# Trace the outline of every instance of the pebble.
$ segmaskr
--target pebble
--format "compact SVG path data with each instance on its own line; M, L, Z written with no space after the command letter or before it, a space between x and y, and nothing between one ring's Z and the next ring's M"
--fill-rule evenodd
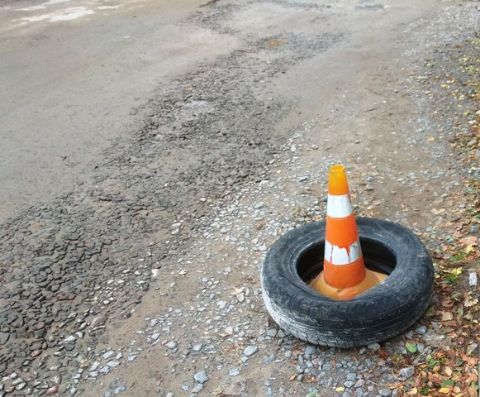
M248 357L249 357L253 355L258 352L258 346L256 345L249 345L244 349L243 354Z
M174 341L170 341L166 343L167 348L168 348L172 350L176 348L177 346L177 342Z
M118 366L119 364L120 366L120 362L116 360L112 360L108 362L107 363L106 365L110 368L114 368Z
M120 382L118 378L116 379L110 383L110 388L114 395L116 395L125 392L127 389L126 385Z
M412 365L408 367L403 368L399 371L399 375L404 379L408 379L414 375L415 369Z
M271 328L266 331L266 334L271 337L275 337L277 334L277 330L275 328Z
M114 351L110 350L106 352L102 355L103 359L107 360L114 355Z
M209 378L206 372L207 371L202 370L194 374L194 378L197 382L202 384L206 382Z
M348 373L346 377L347 380L350 381L356 381L357 379L357 375L354 373Z
M470 272L469 275L469 286L472 287L477 287L478 283L478 277L476 272Z
M4 344L9 340L10 334L5 332L0 332L0 344Z
M304 354L306 358L308 358L316 352L316 347L311 345L307 345L305 349L305 353Z
M12 385L16 386L17 385L23 382L23 379L20 377L18 377L14 379L12 383Z
M231 368L228 373L230 377L234 377L239 375L240 374L240 370L239 372L238 368Z
M66 337L63 342L66 343L72 343L76 341L76 337L72 335L71 335L67 337Z
M382 388L378 391L380 395L380 396L384 397L388 397L391 396L391 390L386 388Z
M15 389L18 391L20 391L25 388L26 384L25 382L22 382L18 384Z
M364 386L365 382L363 379L359 379L355 384L354 386L355 388L359 388Z
M31 353L31 357L35 357L39 356L42 352L41 350L35 350Z
M266 364L273 363L275 361L276 357L276 355L274 354L270 354L272 355L268 355L264 356L263 361Z
M202 342L197 344L193 345L192 350L195 352L200 352L202 350L203 346Z
M422 325L422 326L417 327L415 331L417 333L421 335L424 335L427 331L427 327Z
M366 346L371 350L376 351L380 350L381 345L377 343L373 343Z
M51 386L51 387L47 389L46 394L49 395L53 395L57 393L58 389L58 385L55 385Z
M62 376L60 374L56 374L51 377L51 381L57 384L60 384L62 381Z

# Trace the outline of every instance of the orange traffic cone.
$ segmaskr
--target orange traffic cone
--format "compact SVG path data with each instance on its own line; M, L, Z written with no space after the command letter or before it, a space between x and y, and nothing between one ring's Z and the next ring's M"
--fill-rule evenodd
M343 165L333 165L329 171L325 245L324 270L311 282L311 287L323 295L338 300L348 300L373 287L388 277L384 274L372 271L366 268L364 262L360 245L355 217L352 210L346 174Z

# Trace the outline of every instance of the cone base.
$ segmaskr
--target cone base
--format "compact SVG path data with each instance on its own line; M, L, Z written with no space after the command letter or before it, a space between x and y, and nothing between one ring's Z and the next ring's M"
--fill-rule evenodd
M366 269L366 274L363 280L355 286L346 288L337 288L328 284L325 280L323 271L310 283L310 287L314 289L321 294L335 300L347 300L351 299L384 281L388 276L385 274Z

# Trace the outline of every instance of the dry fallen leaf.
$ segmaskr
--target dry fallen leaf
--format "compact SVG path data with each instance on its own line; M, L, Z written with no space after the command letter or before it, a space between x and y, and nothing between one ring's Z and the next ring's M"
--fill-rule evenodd
M474 306L478 303L478 299L476 298L467 297L465 301L464 302L464 306L466 307L470 307Z
M460 239L460 240L463 244L467 246L470 245L477 245L477 237L475 236L467 236Z
M453 317L452 313L444 311L440 313L442 314L441 317L441 321L449 321L453 319Z
M442 305L443 306L449 308L447 307L452 307L453 305L453 303L451 299L450 298L447 298L443 299L441 303Z

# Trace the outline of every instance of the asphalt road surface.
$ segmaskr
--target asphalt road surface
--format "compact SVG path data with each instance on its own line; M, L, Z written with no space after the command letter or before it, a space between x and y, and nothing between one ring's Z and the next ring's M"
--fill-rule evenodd
M342 160L350 172L355 208L362 214L391 219L409 225L433 248L447 233L449 212L466 206L459 197L456 205L441 209L443 199L460 192L459 169L448 141L452 126L434 118L450 112L442 108L428 77L446 49L467 41L478 28L479 11L476 2L394 0L126 1L74 0L24 1L0 0L0 281L0 395L160 396L346 396L395 396L394 385L400 378L392 360L378 357L380 346L342 351L311 346L285 335L268 317L262 304L258 272L267 248L282 232L302 223L324 217L325 173L331 163ZM404 340L415 335L428 355L439 330L417 326L381 347L392 356L405 354Z

